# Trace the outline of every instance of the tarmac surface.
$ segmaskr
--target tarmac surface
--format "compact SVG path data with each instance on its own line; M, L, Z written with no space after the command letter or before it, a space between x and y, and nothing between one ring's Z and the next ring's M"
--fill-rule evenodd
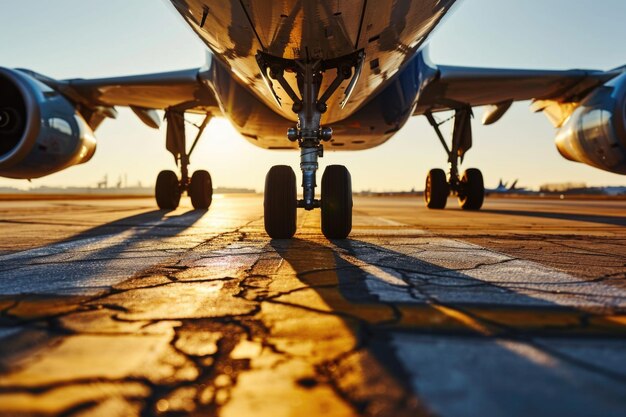
M139 415L268 416L626 416L626 201L569 201L529 199L488 199L482 212L463 212L451 198L445 211L428 211L421 200L413 197L355 197L353 234L348 240L328 241L320 233L318 212L299 212L299 228L295 239L271 241L264 233L261 196L216 196L210 211L193 211L188 205L172 212L155 211L152 199L73 201L0 201L0 415L129 416Z

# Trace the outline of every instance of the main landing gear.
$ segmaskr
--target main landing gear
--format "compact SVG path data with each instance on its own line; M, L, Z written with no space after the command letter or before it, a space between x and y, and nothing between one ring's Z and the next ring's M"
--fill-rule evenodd
M446 207L447 199L450 194L456 195L462 210L479 210L483 205L485 191L483 177L480 170L473 168L466 169L463 174L459 175L458 167L459 159L461 163L465 154L472 146L471 118L472 114L471 107L455 110L452 146L448 146L439 128L441 124L436 121L430 112L425 115L434 129L448 156L449 168L448 176L442 169L432 169L428 174L426 181L424 195L427 207L431 209L442 209Z
M202 170L195 171L190 178L188 168L190 161L190 157L211 118L211 114L207 115L201 125L197 126L198 132L189 152L186 148L185 127L184 111L173 109L168 109L165 114L168 121L166 145L168 151L172 153L181 172L180 179L174 171L168 170L161 171L157 177L155 188L155 196L158 207L163 210L175 210L179 205L181 196L185 191L189 195L194 208L198 210L206 210L211 206L213 192L212 181L209 172Z
M318 158L323 157L323 143L332 140L332 128L321 126L321 116L327 109L327 101L344 80L352 79L345 93L344 104L348 97L363 61L363 52L357 53L330 61L288 60L261 53L256 56L263 76L274 93L272 80L276 80L293 101L292 111L298 115L298 125L288 129L287 137L290 141L299 143L303 198L297 200L296 179L294 171L288 166L281 165L272 167L266 176L264 202L264 220L266 232L274 239L289 239L296 233L297 208L302 208L308 211L321 208L321 230L328 239L342 239L348 236L352 227L352 193L350 173L345 166L333 165L327 167L322 178L321 199L315 199L316 173L318 169ZM320 96L320 89L324 72L329 69L337 69L336 78ZM285 71L295 73L301 98L295 92L284 77ZM275 94L276 101L280 104L280 98Z

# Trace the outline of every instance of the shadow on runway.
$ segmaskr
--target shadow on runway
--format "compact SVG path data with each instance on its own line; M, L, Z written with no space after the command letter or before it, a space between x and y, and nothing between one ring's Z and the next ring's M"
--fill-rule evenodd
M141 251L149 252L151 248L144 248L147 241L152 240L154 246L154 240L158 241L174 237L191 227L209 211L207 210L190 210L177 215L166 216L172 211L160 210L154 210L148 212L123 218L79 233L62 241L51 245L71 245L72 251L89 250L87 255L81 262L101 259L113 262L126 252ZM100 247L94 250L88 248L95 242Z
M471 366L489 368L494 351L500 362L514 365L514 369L523 369L526 374L549 381L569 392L573 399L567 409L579 415L582 409L593 413L592 401L580 400L584 394L565 368L577 366L600 374L622 384L626 383L626 375L600 365L569 359L533 342L532 337L559 335L559 331L575 332L578 325L584 331L591 313L516 292L507 280L508 288L472 277L462 272L445 268L385 247L354 239L350 239L324 244L298 238L290 240L273 240L270 245L296 272L298 278L317 293L333 313L344 320L345 327L351 329L363 356L361 368L372 369L371 358L395 381L400 381L407 395L415 391L411 384L415 373L398 356L400 351L409 352L414 348L401 340L424 341L443 336L443 345L433 344L433 348L445 349L439 355L441 374L451 376L463 371L454 368L459 359L449 355L445 342L458 348L459 338L470 338L489 348L490 356L476 356L476 364ZM563 404L555 404L546 410L550 394L536 388L530 398L525 398L531 410L542 410L542 414L563 412ZM504 392L496 401L504 408L520 400L516 391ZM506 339L518 340L528 348L516 349ZM626 329L617 325L618 333L613 336L624 338ZM551 360L541 363L534 352L538 352ZM489 379L497 375L484 375ZM474 296L479 302L470 301ZM410 284L410 289L401 282Z
M82 232L63 240L36 248L14 253L1 257L0 268L0 291L4 294L67 294L96 292L138 272L156 264L185 246L172 239L194 225L207 211L199 211L191 210L178 215L167 215L168 211L152 211L120 219Z
M143 233L153 232L157 230L161 230L164 237L173 236L192 226L203 216L209 211L207 210L190 210L175 216L165 216L173 211L165 210L153 210L148 212L127 217L94 227L67 238L59 242L68 242L91 237L116 234L133 229Z
M548 212L522 210L486 209L482 209L481 212L485 213L509 215L533 217L583 222L599 223L604 224L620 226L626 226L626 216L616 216L594 215L570 213Z

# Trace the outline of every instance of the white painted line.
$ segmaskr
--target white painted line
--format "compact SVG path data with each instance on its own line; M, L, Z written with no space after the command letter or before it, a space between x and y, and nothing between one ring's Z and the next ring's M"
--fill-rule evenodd
M345 260L356 265L361 265L367 276L366 283L372 294L387 302L404 302L408 299L418 303L431 298L444 303L469 303L535 306L566 306L582 308L626 307L626 290L598 282L587 282L570 274L528 260L518 259L502 253L460 240L434 237L408 236L400 229L397 238L362 236L353 236L349 257L341 252ZM407 283L414 287L413 297L408 296L410 289ZM405 284L404 294L398 289ZM387 221L378 221L382 225L386 225Z

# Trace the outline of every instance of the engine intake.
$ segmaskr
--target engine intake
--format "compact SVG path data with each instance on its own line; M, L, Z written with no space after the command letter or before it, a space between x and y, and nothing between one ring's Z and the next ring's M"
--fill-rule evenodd
M562 156L569 160L583 163L607 171L620 174L626 174L626 73L612 80L605 85L597 89L584 99L563 125L556 137L556 146Z
M38 178L61 170L71 166L89 161L95 152L96 143L92 130L70 102L64 97L44 84L36 80L27 74L18 70L0 68L0 176L19 179Z

